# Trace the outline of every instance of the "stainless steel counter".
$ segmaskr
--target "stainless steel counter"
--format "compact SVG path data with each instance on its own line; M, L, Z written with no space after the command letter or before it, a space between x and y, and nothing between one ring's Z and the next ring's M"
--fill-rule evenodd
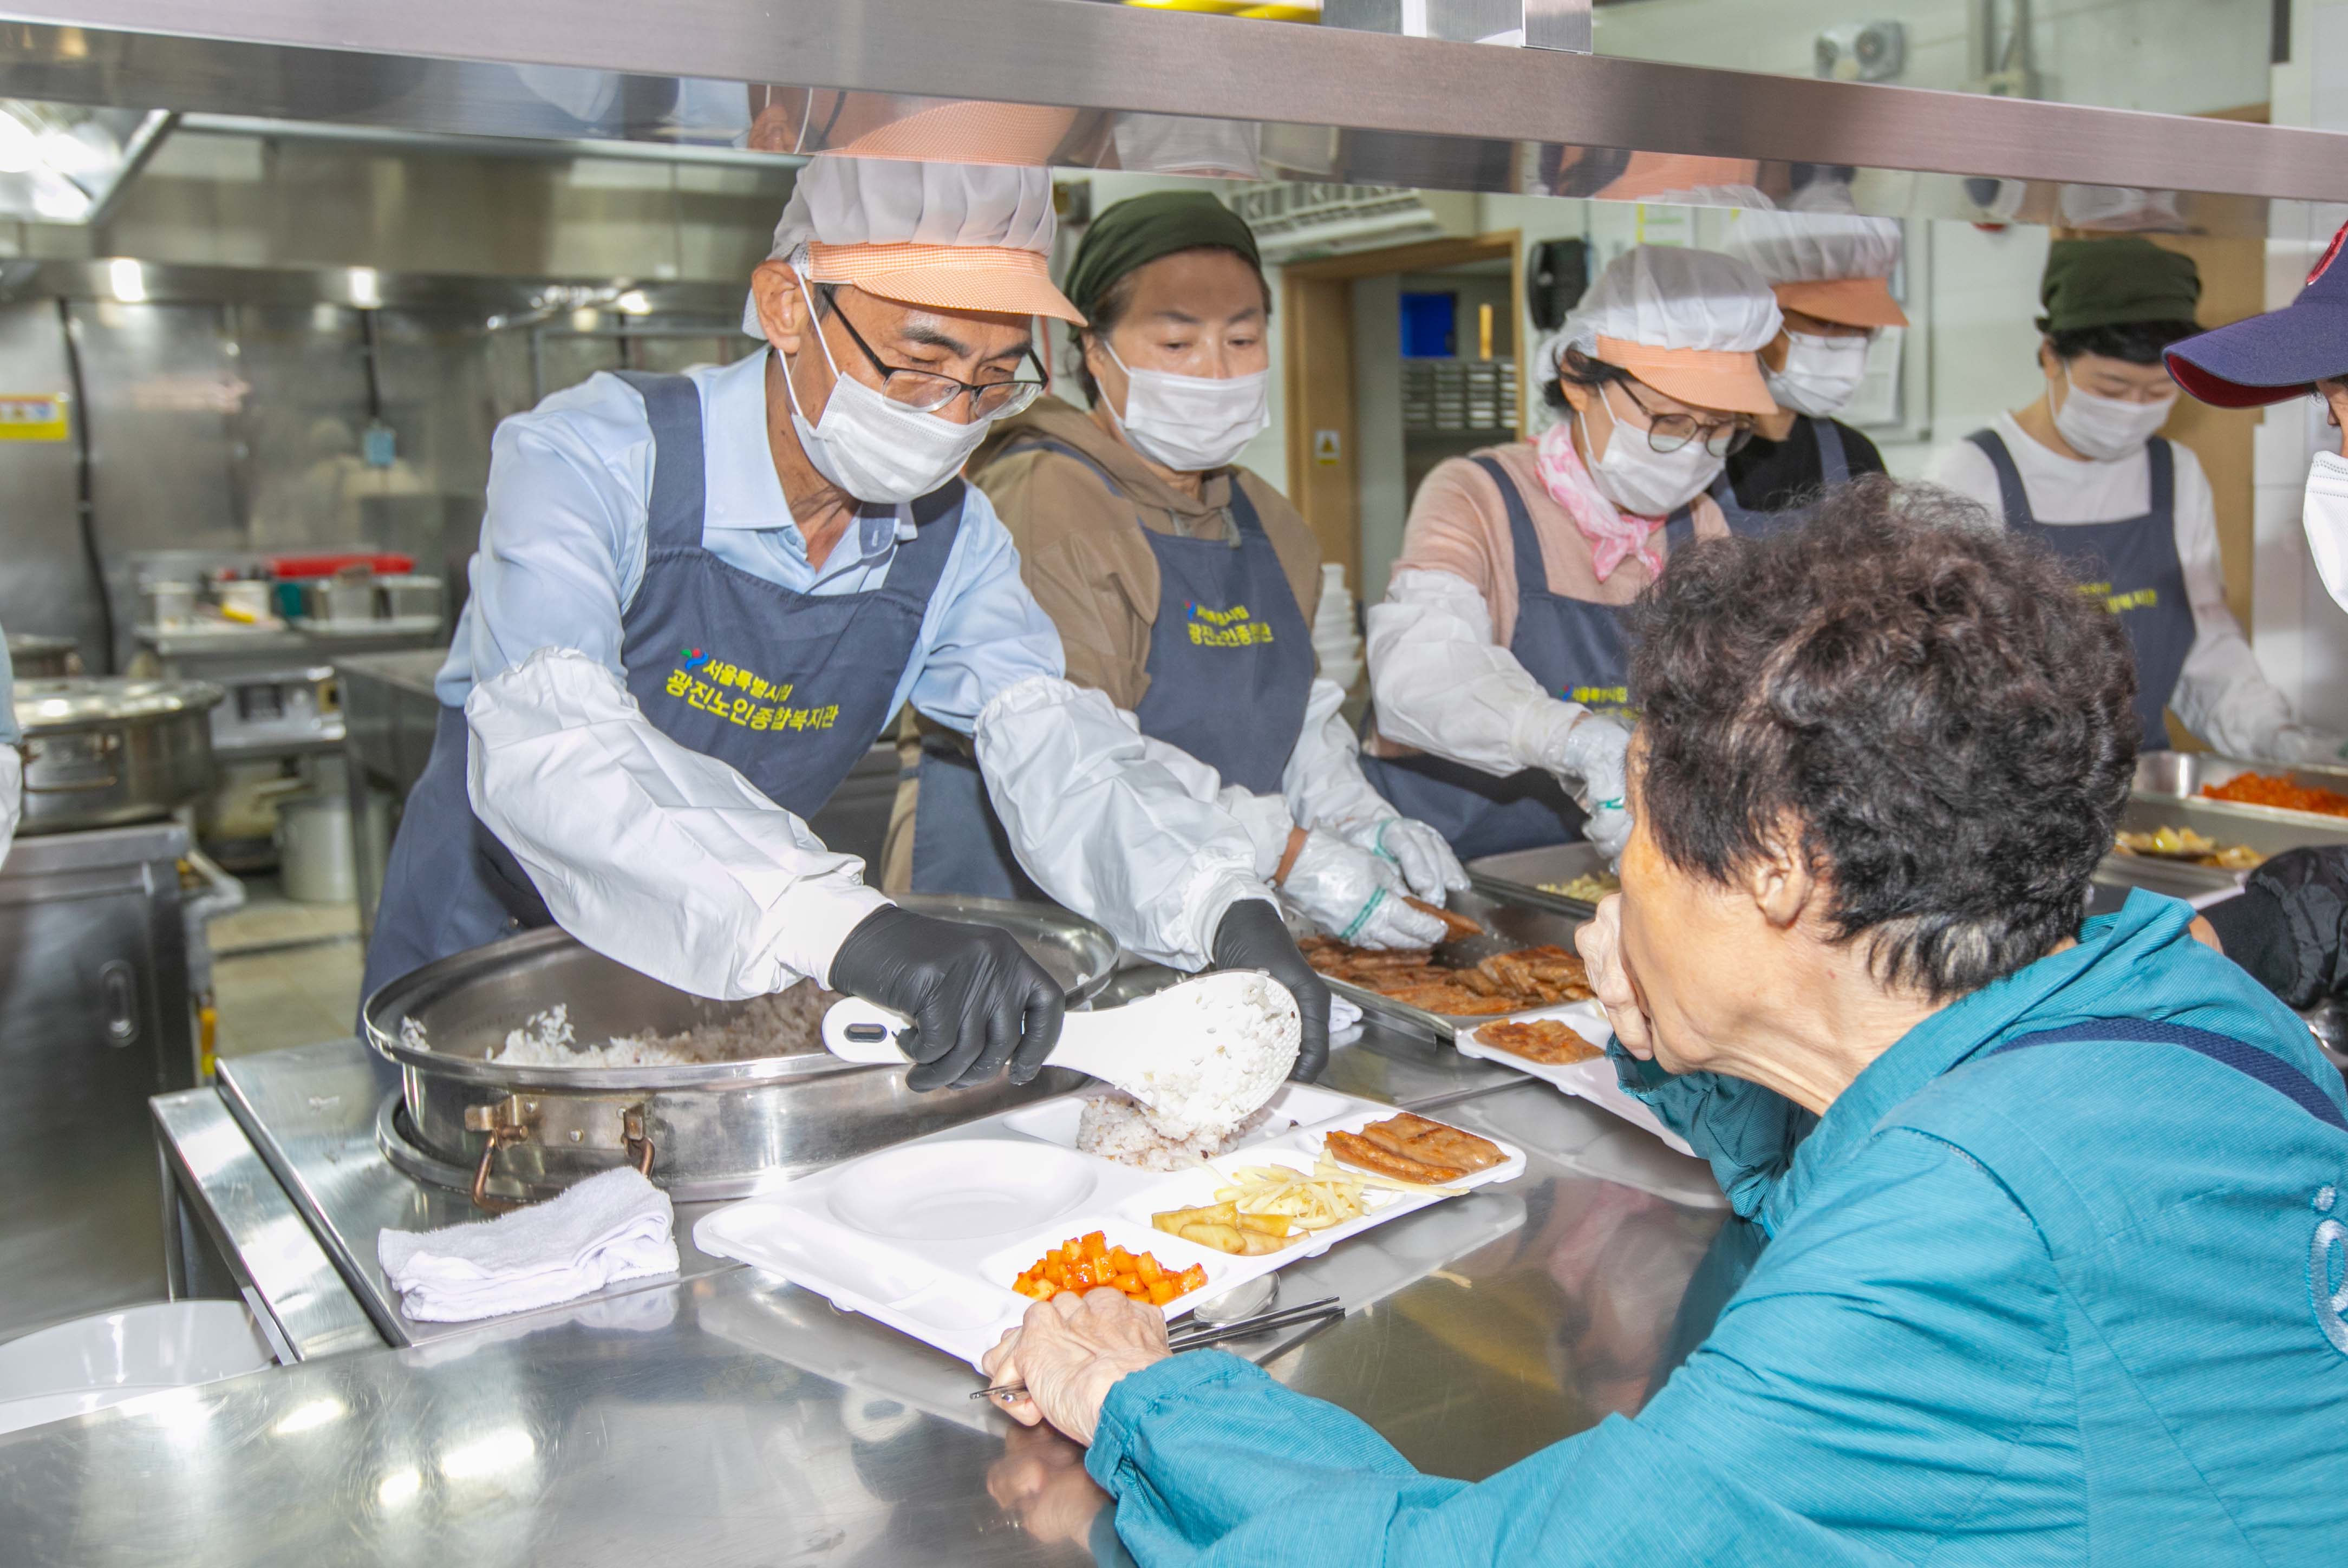
M462 1335L479 1326L414 1323L402 1316L376 1261L375 1238L385 1228L423 1230L479 1217L463 1194L420 1184L395 1169L376 1147L378 1114L398 1086L395 1070L355 1041L328 1042L221 1061L215 1101L282 1186L283 1194L386 1342L404 1345ZM1334 1055L1324 1081L1344 1091L1403 1105L1427 1108L1524 1081L1519 1075L1400 1034L1367 1027ZM157 1125L168 1157L191 1169L218 1158L217 1115L199 1123L192 1107L176 1106ZM682 1204L677 1214L684 1277L736 1266L699 1255L689 1241L690 1225L712 1204ZM201 1183L180 1184L193 1209L216 1208ZM233 1225L214 1214L211 1228L228 1232L230 1257L245 1247ZM319 1286L296 1271L288 1287L308 1295ZM269 1280L253 1280L264 1305L274 1307ZM285 1316L298 1322L307 1309L292 1302ZM215 1142L191 1147L190 1134Z
M469 1567L643 1557L685 1564L1078 1563L1123 1560L1073 1444L1024 1430L966 1399L972 1375L944 1357L753 1270L694 1262L687 1278L387 1349L328 1357L0 1439L0 1534L10 1564L160 1563L179 1567L464 1563ZM1519 1180L1422 1212L1285 1272L1287 1296L1334 1288L1352 1314L1299 1346L1251 1348L1283 1381L1355 1409L1420 1463L1456 1476L1480 1477L1616 1409L1635 1409L1707 1318L1681 1313L1724 1213L1704 1168L1594 1109L1512 1076L1449 1103L1449 1119L1525 1143L1533 1158ZM1339 1081L1447 1082L1438 1053L1391 1041L1338 1052ZM347 1212L392 1201L365 1158L339 1170L322 1155L307 1163L312 1198ZM363 1080L310 1047L272 1095L350 1095ZM409 1224L448 1217L411 1191Z
M148 1130L148 1098L196 1081L196 1040L190 999L190 957L179 866L190 847L186 829L170 821L17 838L0 869L0 1169L5 1169L5 1205L0 1208L0 1338L60 1320L160 1296L164 1289L159 1195Z

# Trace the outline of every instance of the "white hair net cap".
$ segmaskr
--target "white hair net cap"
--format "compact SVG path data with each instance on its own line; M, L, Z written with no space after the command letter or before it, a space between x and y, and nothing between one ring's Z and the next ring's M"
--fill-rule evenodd
M1620 364L1634 356L1640 363L1624 365L1674 396L1683 395L1667 382L1681 356L1698 356L1713 376L1732 372L1723 356L1749 356L1775 339L1783 323L1776 300L1763 279L1747 263L1716 252L1684 247L1639 246L1618 256L1591 285L1559 332L1541 345L1536 364L1543 380L1554 379L1567 347ZM1700 384L1710 376L1689 381L1690 401L1707 406L1735 407L1743 404L1712 401L1719 387ZM1743 392L1745 403L1757 399L1761 412L1772 409L1755 367ZM1628 344L1647 352L1631 357L1621 351ZM1601 338L1616 346L1612 354L1601 352Z
M826 155L813 158L801 171L775 232L770 259L786 260L803 243L850 245L909 243L1019 249L1049 256L1056 231L1050 175L1047 169Z
M1902 230L1897 221L1880 217L1822 213L1748 213L1738 216L1725 251L1747 261L1768 282L1782 307L1834 323L1869 329L1907 324L1907 318L1890 292L1888 282L1901 259Z
M891 299L941 308L1080 317L1049 282L1048 262L1056 231L1050 172L1042 168L834 155L816 156L801 170L775 232L769 260L798 261L810 282L850 283ZM753 301L746 302L744 332L762 337Z
M1590 287L1559 332L1543 345L1540 360L1546 374L1554 375L1565 347L1571 346L1594 354L1600 336L1660 349L1752 353L1769 343L1781 328L1777 303L1766 282L1748 264L1720 253L1685 247L1638 246L1620 254Z
M1744 213L1735 221L1725 251L1747 262L1770 284L1818 282L1857 278L1887 278L1897 269L1901 256L1902 231L1895 220L1849 214L1812 213Z

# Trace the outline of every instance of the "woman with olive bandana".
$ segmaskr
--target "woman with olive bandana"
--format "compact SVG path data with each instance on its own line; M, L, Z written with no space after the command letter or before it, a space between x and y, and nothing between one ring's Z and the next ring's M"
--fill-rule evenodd
M1316 671L1310 630L1320 589L1320 550L1306 522L1278 492L1235 460L1268 421L1270 298L1249 228L1230 208L1202 191L1162 191L1106 209L1089 227L1068 270L1066 292L1087 321L1076 329L1076 367L1088 410L1048 396L999 425L973 469L1018 548L1023 580L1060 631L1069 678L1129 714L1156 760L1244 825L1256 849L1255 873L1326 933L1374 948L1425 946L1441 938L1443 923L1406 898L1440 905L1468 879L1437 832L1403 817L1365 782L1354 738L1337 712L1344 692ZM923 726L919 766L901 791L889 874L919 890L1033 898L962 737L940 725Z
M1463 858L1586 838L1618 855L1631 826L1623 802L1627 652L1622 616L1678 548L1730 530L1709 490L1758 417L1776 413L1756 353L1779 336L1783 319L1769 288L1746 262L1704 251L1639 246L1612 261L1537 359L1545 400L1559 420L1539 437L1439 464L1418 490L1385 600L1367 614L1368 662L1375 707L1365 772L1395 806L1437 826Z
M2336 760L2343 739L2300 724L2287 699L2269 682L2224 600L2213 492L2191 450L2157 436L2178 395L2162 356L2168 346L2193 336L2201 282L2190 258L2133 236L2053 242L2042 282L2039 361L2046 389L2037 400L1958 443L1937 456L1927 477L1980 502L2009 528L2030 534L2066 559L2083 584L2100 593L2127 630L2137 661L2142 748L2169 748L2164 709L2172 709L2193 734L2229 755L2286 762Z

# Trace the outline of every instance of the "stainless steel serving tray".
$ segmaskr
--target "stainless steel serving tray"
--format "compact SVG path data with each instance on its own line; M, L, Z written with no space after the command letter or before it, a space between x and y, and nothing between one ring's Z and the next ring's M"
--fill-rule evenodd
M2247 772L2286 776L2303 785L2348 794L2348 764L2270 764L2201 753L2160 752L2144 754L2137 761L2132 795L2136 802L2182 803L2226 825L2200 829L2226 841L2247 843L2267 854L2302 845L2348 842L2348 818L2212 799L2199 793L2205 784L2221 784ZM2281 831L2264 833L2256 824Z
M1567 882L1582 876L1612 876L1612 870L1602 848L1588 842L1576 842L1481 856L1465 865L1474 886L1490 895L1586 918L1594 913L1594 905L1545 890L1540 884Z
M1479 888L1453 896L1448 907L1482 923L1488 932L1523 948L1551 944L1573 950L1573 934L1587 918L1586 910L1580 914L1566 912L1578 907L1560 901L1564 907L1550 907ZM1381 994L1324 975L1323 979L1334 990L1395 1026L1444 1042L1455 1041L1457 1032L1514 1014L1443 1015L1405 1004Z
M2168 827L2189 828L2224 845L2244 845L2268 856L2304 845L2348 844L2348 819L2240 806L2198 797L2156 796L2138 793L2126 805L2119 824L2123 831L2144 832ZM2097 878L2188 898L2209 891L2241 886L2248 873L2176 860L2114 852L2105 857L2097 871Z
M386 985L367 999L363 1015L368 1045L401 1069L400 1105L381 1121L383 1153L418 1178L452 1185L451 1172L478 1177L482 1196L506 1201L542 1197L616 1163L650 1160L653 1178L685 1202L741 1196L774 1180L1071 1089L1080 1077L1056 1070L1022 1087L1001 1078L975 1088L913 1093L898 1069L854 1066L821 1051L700 1065L605 1069L505 1066L484 1059L534 1014L564 1002L582 1035L592 1039L645 1032L671 1033L724 1020L746 1004L712 1001L677 990L583 948L566 933L551 927L452 956ZM1061 909L972 897L908 895L899 902L923 913L1007 928L1081 1002L1108 981L1117 945L1102 928ZM409 1020L423 1029L421 1046L402 1042Z

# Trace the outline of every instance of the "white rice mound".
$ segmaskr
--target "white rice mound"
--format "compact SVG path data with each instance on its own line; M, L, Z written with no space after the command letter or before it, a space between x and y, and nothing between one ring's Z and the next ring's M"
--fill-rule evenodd
M804 980L784 991L742 1003L727 1018L674 1034L644 1033L611 1037L599 1045L580 1044L565 1002L533 1014L484 1060L502 1065L594 1070L699 1065L809 1053L821 1050L820 1026L823 1014L839 996ZM423 1045L421 1028L411 1038L403 1021L403 1044Z
M1260 1108L1225 1135L1200 1132L1180 1138L1169 1137L1154 1126L1143 1106L1118 1090L1104 1088L1086 1097L1079 1118L1076 1146L1079 1152L1153 1173L1189 1170L1203 1160L1220 1156L1266 1130L1277 1113L1268 1105Z
M1181 1143L1200 1138L1218 1143L1275 1093L1292 1067L1300 1044L1299 1013L1293 997L1262 974L1215 976L1218 985L1197 984L1150 1000L1154 1015L1160 1007L1173 1010L1170 1017L1152 1019L1152 1028L1164 1028L1179 1047L1136 1052L1134 1072L1118 1071L1112 1081L1148 1104L1148 1118L1160 1135Z

